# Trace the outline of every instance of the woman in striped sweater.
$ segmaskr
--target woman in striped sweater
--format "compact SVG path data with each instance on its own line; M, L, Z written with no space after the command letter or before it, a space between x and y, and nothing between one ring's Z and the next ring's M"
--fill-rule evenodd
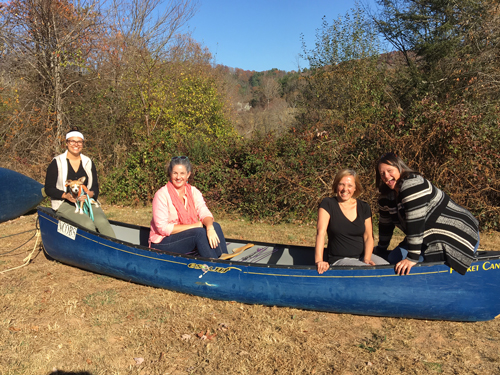
M376 183L380 193L379 204L379 238L378 251L386 251L396 226L406 234L405 240L388 256L391 263L397 263L395 267L396 273L400 275L408 274L410 270L419 260L432 261L445 261L448 265L461 274L465 274L473 259L479 244L478 222L469 211L458 205L446 194L416 172L412 170L397 156L393 153L384 154L379 160L376 169Z

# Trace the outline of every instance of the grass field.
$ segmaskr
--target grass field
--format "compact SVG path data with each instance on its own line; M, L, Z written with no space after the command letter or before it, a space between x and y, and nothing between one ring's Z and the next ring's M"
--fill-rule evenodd
M0 272L21 265L25 257L35 248L34 258L28 266L0 274L0 374L82 374L329 374L500 374L500 320L474 323L467 323L372 317L328 313L218 301L134 284L85 271L48 260L34 243L35 214L0 224ZM225 215L220 221L227 237L310 245L314 245L315 227L313 222L271 226L263 223L254 223ZM151 215L150 208L103 207L111 219L148 226ZM500 249L498 233L483 233L481 249L496 250Z

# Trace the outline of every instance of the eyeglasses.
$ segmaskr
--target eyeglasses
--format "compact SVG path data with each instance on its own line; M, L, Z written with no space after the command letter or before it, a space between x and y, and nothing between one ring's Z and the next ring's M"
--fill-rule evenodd
M71 145L76 145L80 146L83 145L84 142L82 141L68 140L67 143Z
M178 159L183 160L189 160L187 156L173 156L171 160L173 161Z

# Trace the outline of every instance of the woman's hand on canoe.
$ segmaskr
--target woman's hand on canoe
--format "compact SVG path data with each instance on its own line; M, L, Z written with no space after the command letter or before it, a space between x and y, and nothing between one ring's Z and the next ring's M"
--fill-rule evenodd
M408 259L403 259L403 260L397 263L395 267L395 272L399 275L407 275L409 274L412 267L417 263L416 261L412 261Z
M368 265L374 266L376 265L375 262L372 261L371 258L364 258L363 262Z
M317 270L319 274L321 274L325 272L329 269L330 266L328 262L322 261L318 261L320 262L316 262Z

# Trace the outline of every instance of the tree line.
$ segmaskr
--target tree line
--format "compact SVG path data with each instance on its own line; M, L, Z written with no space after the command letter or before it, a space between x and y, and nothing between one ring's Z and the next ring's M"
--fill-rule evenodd
M214 64L210 51L181 30L196 11L198 3L188 0L163 0L118 1L105 4L98 1L16 0L0 5L0 140L3 166L16 169L42 180L50 159L60 151L65 131L76 124L86 135L86 153L93 157L100 173L103 191L110 202L148 204L156 190L167 181L163 164L173 155L187 154L195 165L194 181L213 205L254 218L273 221L314 219L318 202L330 192L331 179L339 168L350 167L359 171L366 189L364 196L375 210L374 163L381 154L392 150L480 218L482 229L499 229L500 197L500 129L498 122L500 94L500 7L493 0L379 0L375 11L358 5L332 22L324 18L316 31L316 41L312 47L303 42L302 57L310 66L291 72L278 71L253 72Z

